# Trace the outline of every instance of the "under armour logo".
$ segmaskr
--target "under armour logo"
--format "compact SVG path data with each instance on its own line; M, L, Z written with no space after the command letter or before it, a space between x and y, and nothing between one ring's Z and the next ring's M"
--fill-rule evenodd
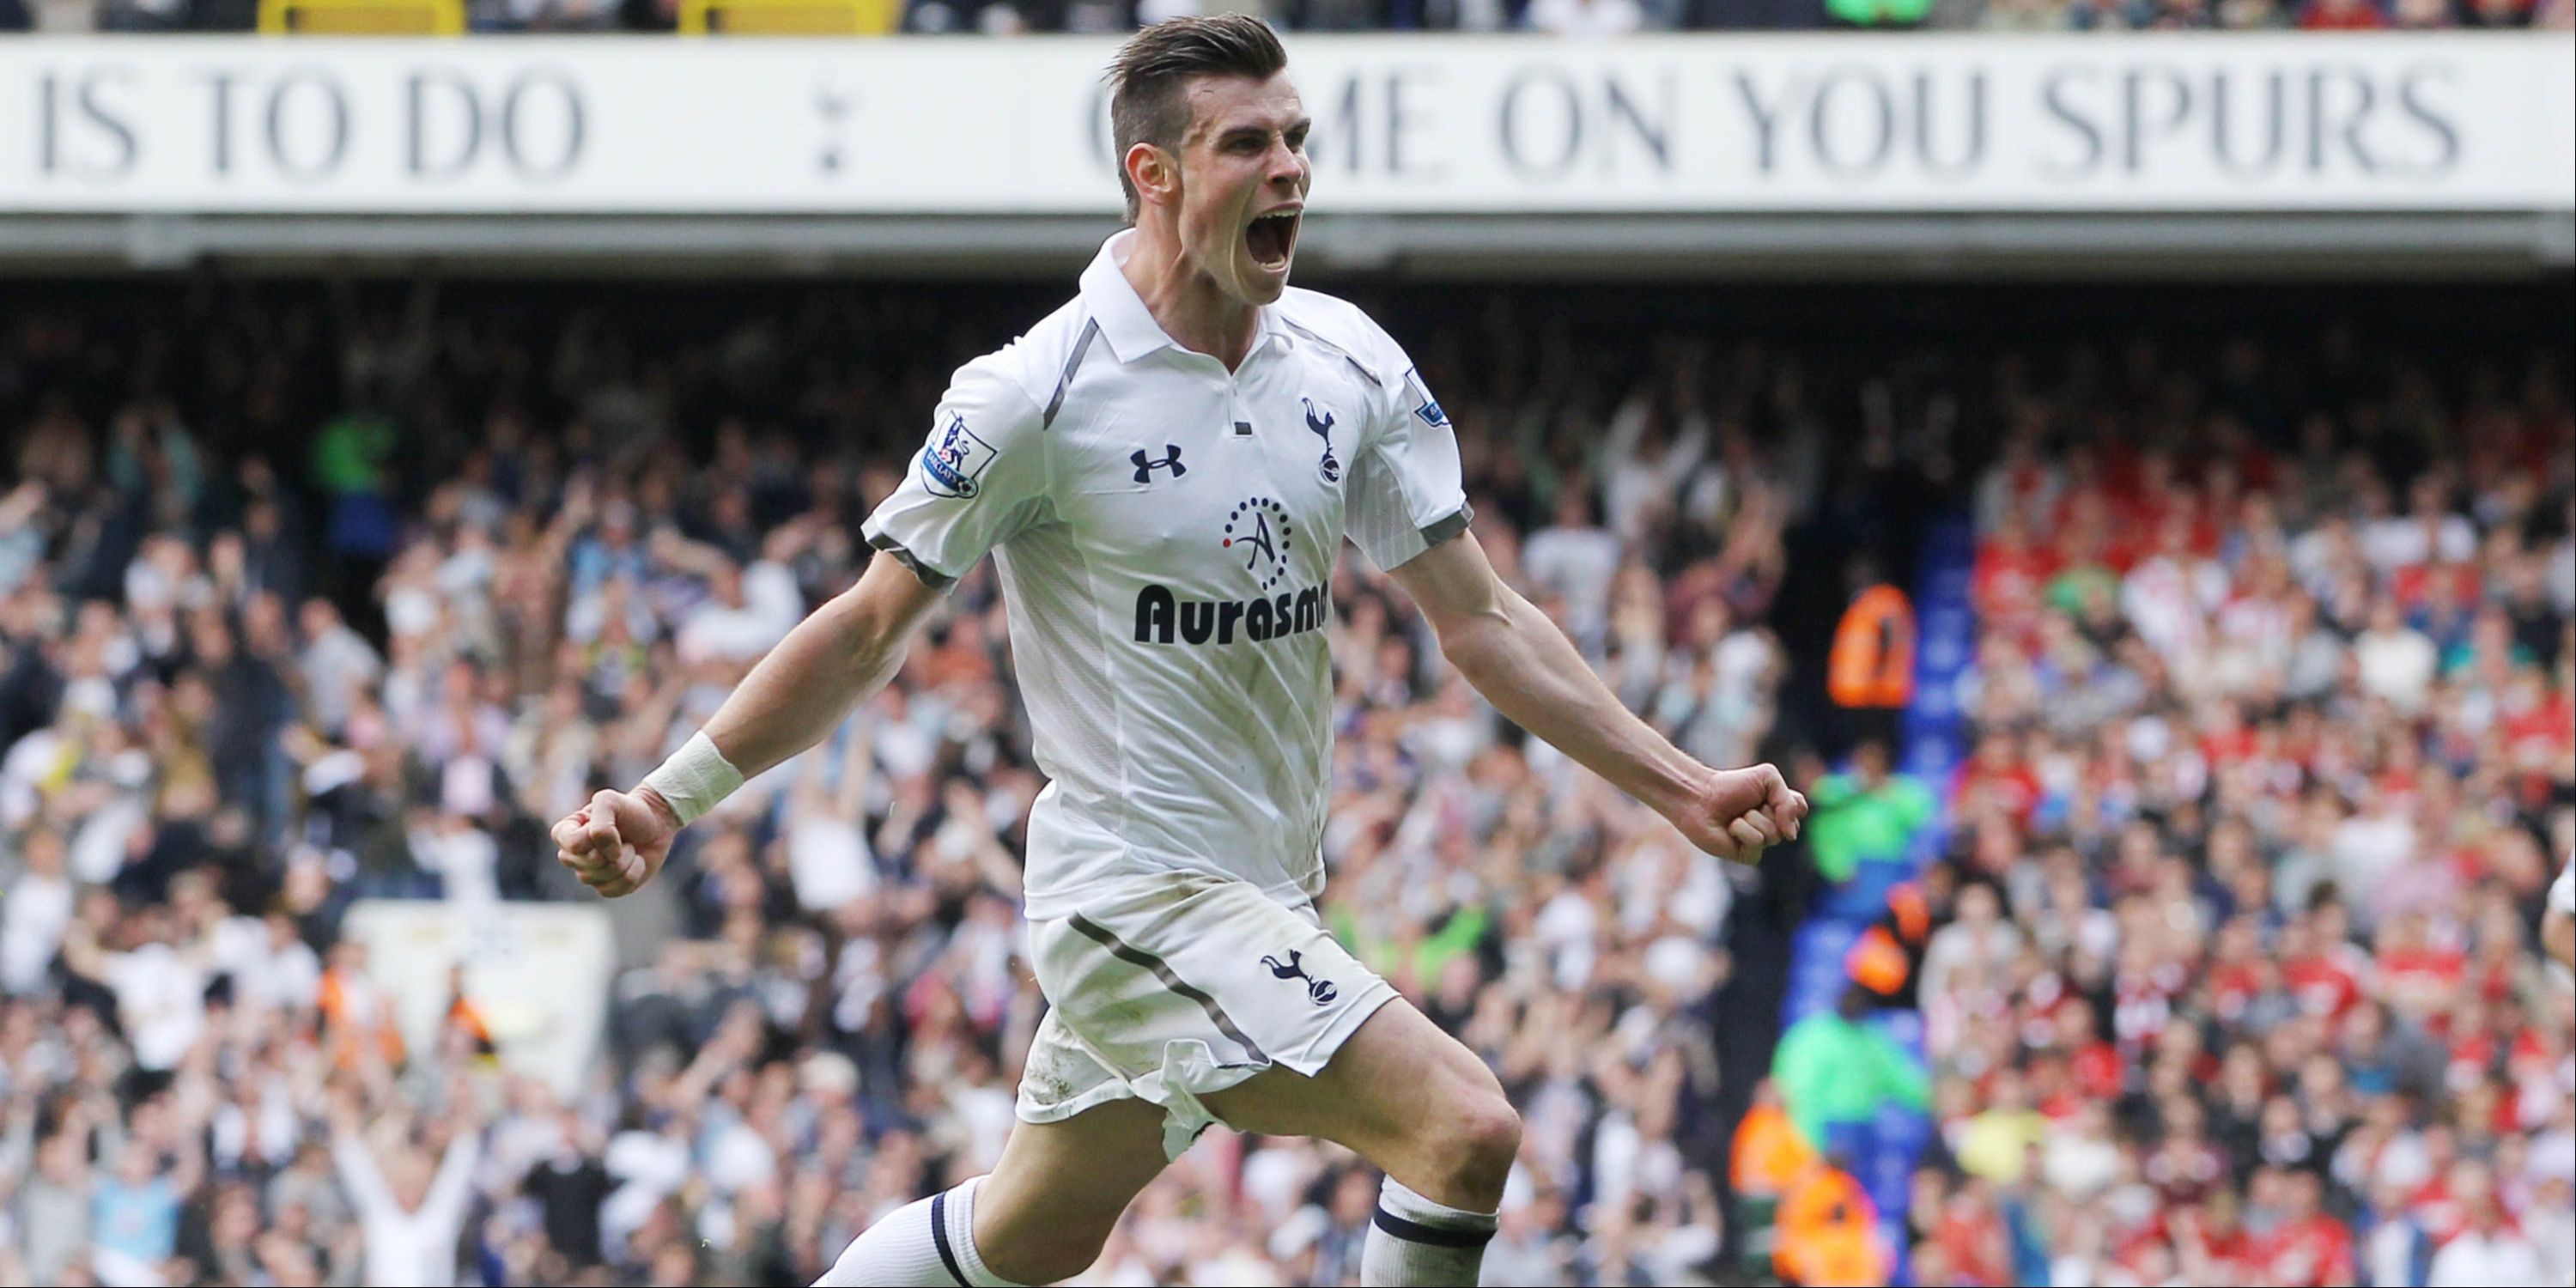
M1335 415L1327 409L1319 416L1312 399L1302 398L1307 429L1324 439L1324 450L1319 469L1327 482L1338 482L1340 467L1331 445L1330 432L1335 422Z
M1317 980L1307 974L1302 968L1302 952L1292 949L1284 966L1276 957L1265 955L1260 961L1274 976L1281 979L1302 979L1306 981L1306 989L1311 1001L1318 1006L1329 1004L1338 996L1338 989L1332 982Z
M1180 450L1177 445L1167 444L1165 457L1158 459L1149 458L1144 449L1137 449L1131 455L1131 461L1135 467L1134 481L1139 484L1148 483L1154 469L1168 468L1175 478L1186 475L1186 467L1182 464Z

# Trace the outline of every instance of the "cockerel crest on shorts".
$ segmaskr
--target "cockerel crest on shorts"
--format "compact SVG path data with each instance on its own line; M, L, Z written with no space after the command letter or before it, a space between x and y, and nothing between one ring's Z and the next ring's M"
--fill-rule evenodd
M1292 949L1284 966L1276 956L1265 955L1261 960L1274 976L1281 979L1304 979L1309 998L1318 1006L1329 1004L1338 996L1338 989L1332 982L1314 979L1305 972L1302 966L1302 952Z

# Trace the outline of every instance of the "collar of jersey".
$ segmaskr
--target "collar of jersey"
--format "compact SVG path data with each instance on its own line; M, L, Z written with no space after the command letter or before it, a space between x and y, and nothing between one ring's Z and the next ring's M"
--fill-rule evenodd
M1160 326L1119 267L1128 254L1127 242L1135 236L1135 229L1126 228L1108 238L1080 278L1080 291L1089 312L1121 363L1131 363L1163 348L1186 352ZM1294 345L1293 335L1276 315L1276 305L1256 309L1257 336L1250 352L1256 355L1265 344L1277 344L1284 350Z

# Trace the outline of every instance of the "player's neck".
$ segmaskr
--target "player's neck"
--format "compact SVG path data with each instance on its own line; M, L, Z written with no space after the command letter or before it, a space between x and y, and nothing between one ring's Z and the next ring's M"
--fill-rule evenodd
M1160 328L1180 347L1217 358L1231 371L1239 367L1249 352L1257 330L1257 308L1227 294L1188 261L1175 238L1161 230L1141 226L1120 269Z

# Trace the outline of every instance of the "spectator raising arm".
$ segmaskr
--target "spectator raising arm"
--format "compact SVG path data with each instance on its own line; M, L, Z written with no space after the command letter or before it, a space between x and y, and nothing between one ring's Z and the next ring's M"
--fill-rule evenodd
M483 1152L480 1131L471 1127L462 1127L448 1143L423 1205L412 1217L426 1235L434 1236L430 1246L452 1248L463 1226L472 1197L471 1180Z
M364 1234L364 1283L373 1288L407 1285L444 1288L455 1283L455 1251L472 1199L471 1179L481 1155L479 1123L459 1123L433 1178L421 1185L427 1162L405 1145L395 1180L389 1182L366 1142L354 1096L335 1092L332 1107L332 1152L339 1176L357 1212Z

